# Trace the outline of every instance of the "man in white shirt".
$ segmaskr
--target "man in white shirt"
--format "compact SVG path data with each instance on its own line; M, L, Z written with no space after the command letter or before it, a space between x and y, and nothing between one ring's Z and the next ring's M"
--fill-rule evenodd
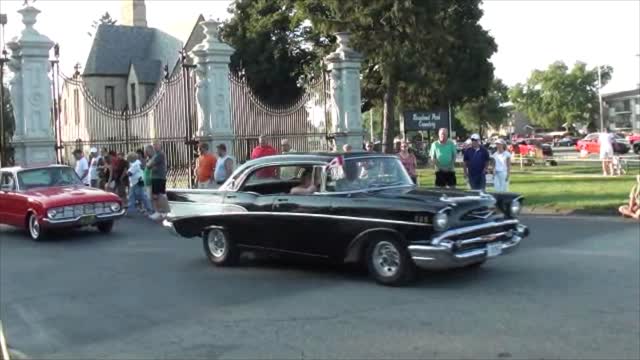
M136 202L141 203L148 215L154 213L154 211L149 198L144 188L143 171L140 160L137 153L132 152L128 154L127 159L129 166L127 173L129 180L129 189L128 200L127 215L130 215L136 208Z
M81 149L76 149L73 153L76 160L75 167L75 171L78 176L81 180L84 185L88 186L90 185L89 170L89 166L88 162L83 153Z
M602 132L600 133L598 138L598 142L600 146L600 158L602 161L603 176L613 175L612 158L614 154L613 145L613 135L608 132L607 128L604 128Z
M94 147L90 149L89 164L89 174L90 186L96 188L98 187L98 169L99 163L102 157L98 153L98 149Z

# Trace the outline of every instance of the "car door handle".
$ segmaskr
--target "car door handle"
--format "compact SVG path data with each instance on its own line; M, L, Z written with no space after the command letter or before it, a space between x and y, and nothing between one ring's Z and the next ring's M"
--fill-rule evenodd
M288 199L277 199L276 201L281 203L284 202L288 202Z

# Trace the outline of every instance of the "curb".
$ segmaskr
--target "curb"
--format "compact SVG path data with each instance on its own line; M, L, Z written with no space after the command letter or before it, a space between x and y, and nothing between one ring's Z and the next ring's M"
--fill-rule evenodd
M620 217L616 209L602 209L598 210L580 209L564 209L566 210L541 207L538 208L532 207L533 208L525 207L522 212L523 215L544 215L567 216L583 216L616 217Z

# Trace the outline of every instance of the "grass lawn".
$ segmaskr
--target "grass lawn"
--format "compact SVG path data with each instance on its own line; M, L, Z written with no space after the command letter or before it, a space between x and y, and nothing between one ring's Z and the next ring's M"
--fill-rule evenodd
M619 206L627 201L630 189L635 183L635 175L640 174L640 168L636 165L628 169L627 175L615 177L602 177L600 166L596 163L581 165L535 166L522 169L514 165L510 182L510 191L516 192L525 196L525 206L531 210L569 211L601 213L614 213ZM432 186L434 182L434 171L430 169L421 169L419 173L419 181L422 186ZM462 171L460 168L457 175L459 185L463 180ZM488 188L489 193L492 188Z

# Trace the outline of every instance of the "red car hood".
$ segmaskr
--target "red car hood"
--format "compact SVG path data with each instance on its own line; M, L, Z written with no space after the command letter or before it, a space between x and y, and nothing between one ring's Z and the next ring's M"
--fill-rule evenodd
M117 195L98 189L82 186L63 186L59 187L39 188L27 191L24 194L42 203L47 208L87 203L100 202L116 202L121 203L120 199Z

